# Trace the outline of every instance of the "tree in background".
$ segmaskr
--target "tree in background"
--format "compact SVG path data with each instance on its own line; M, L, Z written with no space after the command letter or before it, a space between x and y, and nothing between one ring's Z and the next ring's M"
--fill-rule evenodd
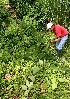
M9 0L9 2L13 9L14 7L15 11L16 9L17 17L23 19L24 16L28 14L32 15L31 16L31 17L35 17L38 22L39 20L39 25L42 24L45 19L50 20L55 20L57 24L59 21L59 24L64 25L62 24L67 24L70 17L69 15L70 13L70 1L68 0L33 0L35 1L29 0L18 0L20 1L16 0L17 1L13 0Z

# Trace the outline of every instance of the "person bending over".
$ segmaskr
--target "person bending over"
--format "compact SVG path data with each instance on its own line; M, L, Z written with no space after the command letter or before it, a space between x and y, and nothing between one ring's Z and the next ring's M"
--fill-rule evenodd
M55 40L51 40L51 42L56 42L56 44L57 56L60 57L61 56L61 52L64 45L68 38L68 33L67 29L62 26L58 24L59 25L56 25L51 22L47 24L47 29L49 29L55 33L56 37L56 39Z

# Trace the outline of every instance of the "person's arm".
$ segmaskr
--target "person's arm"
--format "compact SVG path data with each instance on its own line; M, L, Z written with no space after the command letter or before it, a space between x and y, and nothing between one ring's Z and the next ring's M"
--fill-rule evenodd
M60 40L62 38L58 37L57 39L53 40L50 41L52 42L56 42Z
M60 40L61 38L61 27L59 25L57 29L56 27L56 32L55 33L57 38L55 40L51 40L51 42L56 42Z

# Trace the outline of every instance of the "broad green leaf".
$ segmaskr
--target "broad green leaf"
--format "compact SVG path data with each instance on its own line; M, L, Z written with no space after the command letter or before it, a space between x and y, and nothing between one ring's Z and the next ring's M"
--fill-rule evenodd
M29 77L32 81L33 83L35 81L35 77L33 76L29 76L28 79Z
M24 94L24 96L28 96L29 90L26 90Z
M21 85L21 86L23 90L27 90L27 86L25 85Z
M29 86L29 82L30 81L26 80L26 85Z
M66 61L65 57L62 57L62 61Z
M26 84L28 87L32 87L33 83L34 82L28 82L30 81L26 80Z
M33 82L29 82L31 83L27 86L30 88L33 86Z
M55 90L53 89L57 88L57 84L56 79L53 75L53 78L51 78L52 84L52 89Z
M61 82L62 82L66 81L62 78L59 78L57 79Z
M13 85L10 84L7 88L7 90L13 90L12 87Z
M22 95L21 99L28 99L26 98Z
M55 83L56 82L56 78L51 78L52 83Z
M57 88L57 83L52 83L52 89L55 90L53 89Z
M40 60L40 58L38 64L41 65L43 65L43 60Z
M0 53L0 57L2 57L2 53Z
M68 82L70 81L64 78L59 78L57 79L61 82Z
M38 67L32 67L33 73L34 74L35 74L41 69Z
M30 86L28 87L32 87L33 83L34 82L30 82Z

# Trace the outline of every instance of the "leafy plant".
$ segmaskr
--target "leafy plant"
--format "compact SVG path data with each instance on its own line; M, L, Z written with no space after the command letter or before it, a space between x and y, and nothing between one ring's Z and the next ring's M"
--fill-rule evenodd
M63 56L60 58L59 59L56 55L55 44L51 44L50 41L51 39L55 39L55 35L49 31L45 31L43 21L44 23L44 19L49 18L51 18L51 12L48 12L48 6L50 6L55 13L54 18L57 13L57 8L54 6L56 2L59 6L60 4L60 0L57 3L57 0L55 2L53 1L34 0L34 2L31 1L33 0L24 0L22 3L22 0L18 1L10 0L13 10L14 8L17 14L17 16L14 20L11 16L10 17L8 12L3 6L1 13L1 23L0 42L0 87L0 98L3 99L53 99L70 99L70 59L69 61L70 55L70 45L69 47L70 42L68 38L68 40L66 43L66 44L63 49ZM67 0L63 3L66 4ZM24 6L24 9L21 8ZM64 5L63 8L64 10ZM61 14L60 12L59 15ZM14 5L13 3L14 1ZM24 5L25 3L25 7ZM19 12L20 10L20 14Z

